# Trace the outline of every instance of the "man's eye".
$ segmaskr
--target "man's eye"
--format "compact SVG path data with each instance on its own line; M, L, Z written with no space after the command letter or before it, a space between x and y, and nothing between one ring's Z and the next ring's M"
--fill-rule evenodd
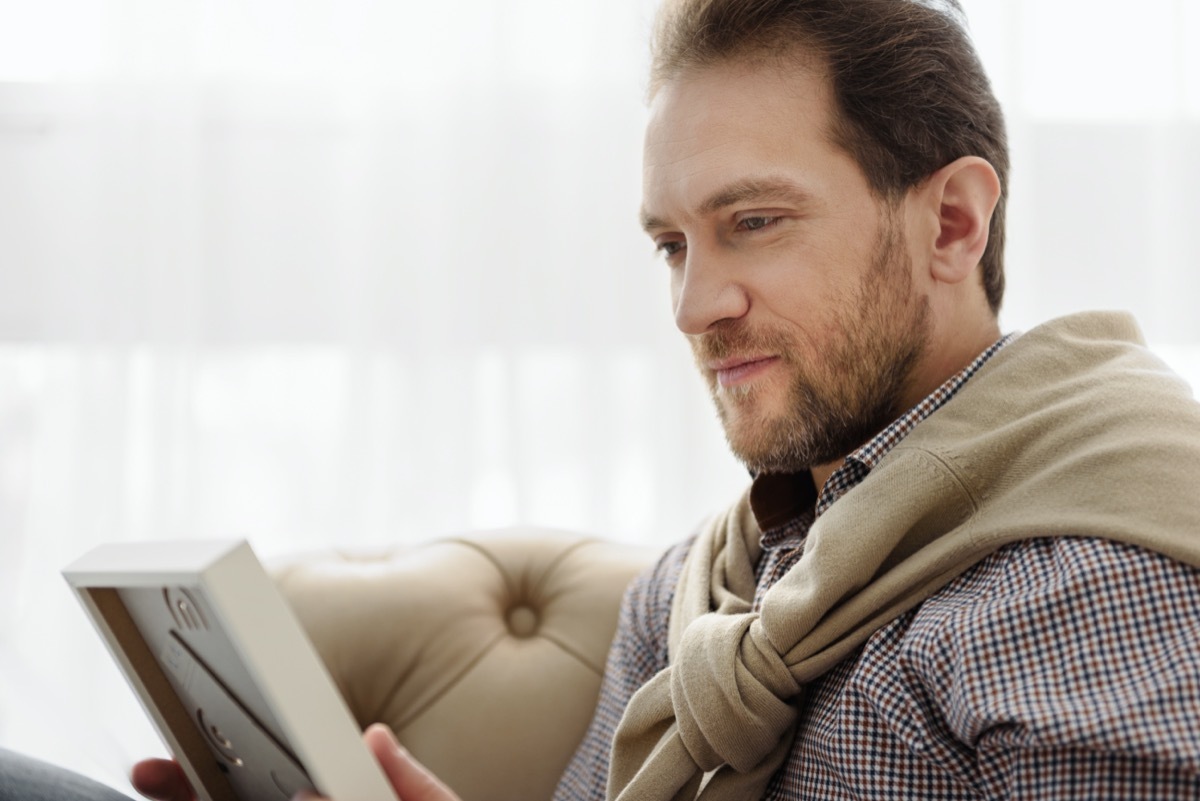
M738 228L751 231L760 230L771 226L778 222L779 217L761 216L749 216L741 219L738 224Z
M686 244L681 240L666 240L656 244L656 250L664 256L669 259L682 251Z

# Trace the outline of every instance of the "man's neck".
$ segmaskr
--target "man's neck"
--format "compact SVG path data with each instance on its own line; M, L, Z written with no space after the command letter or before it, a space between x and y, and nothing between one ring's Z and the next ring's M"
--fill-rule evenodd
M810 471L819 496L830 476L845 463L845 459L840 460L826 464L813 467Z
M989 324L984 325L970 337L964 337L957 347L942 350L940 358L926 362L923 372L925 377L915 382L919 387L911 399L906 399L901 414L907 411L936 390L969 365L1001 337L998 324L993 317ZM832 474L845 464L844 458L810 468L813 481L819 496Z

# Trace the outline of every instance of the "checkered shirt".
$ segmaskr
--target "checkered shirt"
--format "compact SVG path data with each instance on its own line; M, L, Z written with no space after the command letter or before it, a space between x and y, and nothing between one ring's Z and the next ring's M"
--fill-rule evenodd
M984 559L913 610L884 626L855 654L807 686L791 755L766 788L766 801L881 799L1200 799L1200 571L1139 547L1090 538L1054 537L1013 543ZM560 782L555 801L600 801L604 798L613 733L632 694L667 665L668 620L673 593L691 542L675 545L627 591L593 723ZM811 482L791 486L802 501L783 515L758 515L764 530L755 603L801 557L804 536L816 516L857 483L919 422L947 401L1006 340L1002 340L853 455L828 479L819 499Z

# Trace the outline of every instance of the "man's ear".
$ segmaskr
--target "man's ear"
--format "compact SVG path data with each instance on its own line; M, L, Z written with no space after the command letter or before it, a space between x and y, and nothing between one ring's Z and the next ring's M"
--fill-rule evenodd
M946 283L957 283L970 276L981 259L988 241L991 218L1000 196L1001 188L997 173L988 161L978 157L969 156L958 159L935 172L926 186L926 198L936 216L937 225L931 267L933 278Z

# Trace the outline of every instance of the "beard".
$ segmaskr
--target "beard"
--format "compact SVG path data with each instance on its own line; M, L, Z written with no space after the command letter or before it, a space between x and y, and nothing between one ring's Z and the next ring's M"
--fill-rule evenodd
M761 395L772 388L755 382L743 387L720 388L715 373L702 367L732 452L755 474L796 472L838 461L868 441L905 411L900 407L913 370L925 351L930 332L928 298L913 296L908 252L890 220L880 235L870 265L855 291L837 305L828 336L819 342L805 335L812 357L806 364L800 342L785 330L753 328L738 320L690 339L698 364L739 354L766 353L777 354L788 377L783 410L772 415L759 408Z

